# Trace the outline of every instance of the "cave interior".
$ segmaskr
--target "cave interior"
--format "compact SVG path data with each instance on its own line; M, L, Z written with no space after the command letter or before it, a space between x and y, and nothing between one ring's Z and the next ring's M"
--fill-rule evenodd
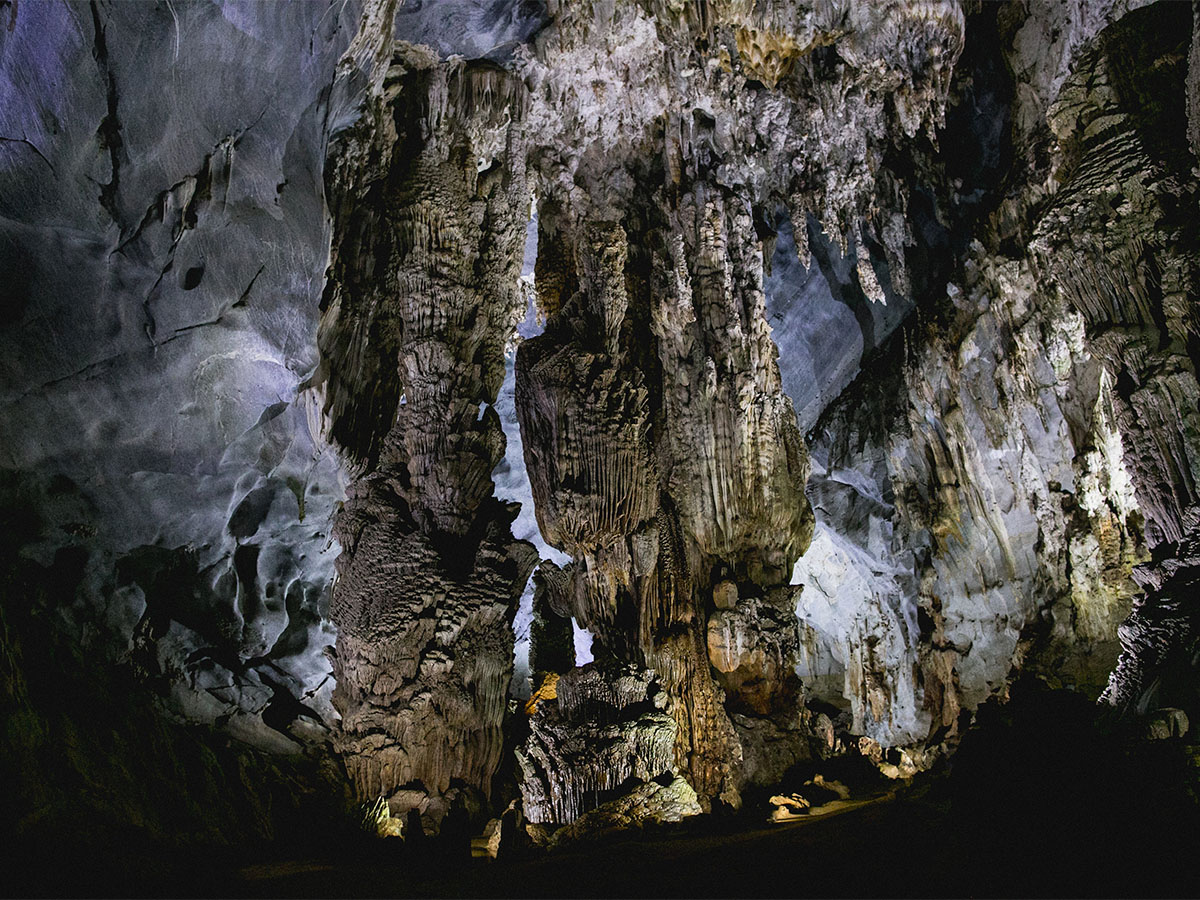
M1178 896L1196 893L1200 815L1200 436L1200 2L1119 0L0 0L0 802L7 896Z

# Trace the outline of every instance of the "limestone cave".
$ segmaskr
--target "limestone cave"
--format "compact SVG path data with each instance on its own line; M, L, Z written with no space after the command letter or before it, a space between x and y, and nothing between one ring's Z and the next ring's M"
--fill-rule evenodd
M1200 326L1200 3L1165 0L0 0L0 799L5 896L292 897L1195 896L1200 887Z

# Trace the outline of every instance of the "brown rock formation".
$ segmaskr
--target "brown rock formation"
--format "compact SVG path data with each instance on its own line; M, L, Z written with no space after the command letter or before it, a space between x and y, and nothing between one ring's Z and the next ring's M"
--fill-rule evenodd
M518 406L539 519L547 539L573 554L574 613L611 653L657 671L674 701L679 726L678 759L702 797L737 801L739 749L718 688L710 676L705 627L712 589L709 573L719 568L748 584L783 584L806 538L803 449L789 402L781 391L761 309L718 276L725 261L719 205L691 226L692 243L704 248L694 272L686 265L682 241L676 244L674 257L653 257L640 246L631 261L631 241L621 226L587 226L575 249L581 289L549 324L546 334L523 345L518 358ZM650 318L658 338L656 359L635 337ZM757 329L757 340L729 341L730 335ZM666 241L659 231L642 240L661 249ZM715 361L705 347L720 347Z
M397 44L391 64L357 125L334 146L328 179L335 215L334 261L321 328L328 374L325 397L331 435L362 464L334 531L343 548L330 616L339 629L334 666L335 704L343 716L337 743L362 797L388 796L394 813L417 807L436 823L453 792L464 789L488 795L503 747L502 726L512 668L512 615L537 556L531 545L513 540L508 527L516 512L492 498L491 471L503 453L504 438L493 403L503 376L503 350L520 305L517 286L522 242L524 182L520 154L512 152L518 88L498 69L441 64L419 49Z
M530 720L531 733L523 749L518 750L525 814L530 822L558 824L574 822L581 814L619 797L633 788L679 777L675 764L676 722L664 709L670 702L653 674L631 667L591 664L571 671L557 679L556 700L540 702Z
M736 806L745 779L775 779L803 750L797 723L799 685L792 671L798 646L789 581L793 564L810 541L813 519L803 490L809 466L791 402L784 392L765 314L763 283L774 205L785 198L799 208L839 209L830 219L845 233L874 190L874 152L848 153L831 140L809 155L805 136L838 127L828 118L825 91L833 88L811 53L844 37L843 55L886 58L872 73L836 74L832 83L865 91L869 100L850 114L883 121L886 97L910 134L937 108L961 34L961 17L950 7L837 23L825 22L825 11L757 10L735 2L700 7L622 5L590 15L566 5L557 9L554 38L541 42L525 76L534 87L530 118L539 125L532 156L540 202L538 296L548 320L545 334L522 345L517 362L518 411L539 522L547 541L573 555L571 612L607 652L657 673L677 724L676 761L705 806L718 799ZM889 91L909 76L909 62L894 53L896 42L921 44L938 59L897 98ZM756 748L791 741L793 752L756 752L748 769L733 713ZM895 234L887 248L898 261L903 234ZM779 85L798 65L805 71L785 88Z

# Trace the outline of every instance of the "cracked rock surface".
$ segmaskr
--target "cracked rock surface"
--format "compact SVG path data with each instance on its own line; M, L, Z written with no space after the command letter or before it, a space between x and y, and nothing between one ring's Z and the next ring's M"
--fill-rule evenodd
M321 739L332 719L330 667L320 651L333 638L327 612L333 560L328 516L345 490L340 467L316 428L303 387L319 359L315 340L328 238L320 186L327 83L356 23L352 12L321 4L196 6L99 3L6 5L0 41L4 101L0 116L0 254L4 271L0 421L5 508L14 546L44 566L64 552L84 560L78 595L56 612L101 662L127 659L174 710L276 751L295 752L309 738Z
M336 765L323 750L334 722L331 667L321 652L334 638L328 608L334 556L329 517L345 488L340 466L317 428L303 387L319 361L316 336L329 236L321 186L328 83L357 23L354 5L76 3L7 3L0 12L0 225L0 491L3 512L5 781L16 786L8 819L20 833L84 847L133 833L176 844L261 840L331 815L346 800ZM320 811L303 809L313 791L328 799Z

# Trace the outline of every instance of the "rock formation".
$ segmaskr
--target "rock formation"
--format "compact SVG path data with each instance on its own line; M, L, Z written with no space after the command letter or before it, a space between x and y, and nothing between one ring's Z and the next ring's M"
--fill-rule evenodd
M548 542L573 555L573 613L609 652L655 671L662 679L678 723L677 760L705 805L717 799L735 806L746 778L770 782L802 754L794 663L797 647L789 574L810 539L812 521L803 490L809 466L791 402L784 392L766 319L763 282L776 206L786 200L798 213L830 207L829 189L865 207L874 189L870 147L857 160L840 157L833 141L807 148L810 131L847 126L827 119L826 92L863 91L864 107L837 111L884 121L884 91L909 75L901 55L887 60L880 72L821 72L816 53L842 28L854 47L873 56L896 38L921 49L924 77L893 111L910 133L936 112L962 32L953 7L837 24L780 9L759 15L734 3L704 7L564 8L526 68L536 133L531 151L539 201L538 301L547 319L546 333L522 345L518 358L518 410L540 527ZM736 720L777 718L770 728L790 732L796 747L781 767L748 768ZM777 83L796 66L801 70L785 89ZM823 191L808 188L819 168Z
M523 776L522 788L525 814L531 822L558 824L573 822L584 809L594 809L638 786L676 779L675 750L678 729L675 720L663 710L670 701L655 677L632 667L602 666L595 663L572 670L557 679L555 698L538 704L531 717L531 734L524 749L517 752Z
M1200 287L1200 263L1195 252L1199 235L1193 211L1198 200L1193 151L1186 139L1186 98L1176 87L1200 76L1184 65L1189 47L1186 10L1175 9L1157 14L1133 12L1088 44L1048 113L1048 122L1064 152L1062 186L1038 226L1032 246L1046 278L1081 320L1089 351L1101 362L1110 391L1112 428L1118 432L1150 559L1134 573L1146 595L1122 631L1123 659L1109 681L1104 698L1113 705L1139 704L1144 712L1153 689L1148 671L1165 662L1166 643L1184 649L1195 639L1189 612L1178 603L1195 577L1198 506L1196 479L1200 464L1192 436L1199 426L1195 298ZM1154 619L1170 620L1171 640L1155 637Z
M301 783L336 806L353 794L375 820L453 831L505 814L558 842L739 805L747 788L774 788L797 763L857 752L890 776L910 776L954 750L975 714L1023 674L1087 697L1131 735L1180 738L1199 715L1195 587L1200 578L1200 357L1195 306L1200 278L1200 28L1192 5L1105 0L1051 3L607 0L156 4L74 0L67 4L0 2L0 463L3 691L3 754L25 779L10 819L35 835L82 777L97 814L162 831L169 817L137 782L174 785L195 768L198 796L218 796L223 766L264 783L225 830L198 803L177 839L274 833L270 799ZM130 693L89 724L55 696L95 697L100 684ZM111 736L145 730L158 750L124 765L133 741ZM591 634L594 662L575 647Z
M331 275L323 302L321 386L330 435L362 466L334 523L342 549L330 615L339 633L334 653L335 703L341 715L337 746L362 797L387 796L396 814L418 806L436 822L442 818L451 792L467 789L488 796L504 743L502 728L512 667L512 617L537 555L531 545L514 541L508 527L517 512L494 499L490 473L504 453L504 437L494 404L503 374L503 347L522 307L517 287L524 233L522 160L512 144L520 119L519 85L496 67L444 64L422 47L390 42L391 16L380 44L391 53L354 126L335 137L327 177L335 230Z
M104 674L125 664L173 714L212 725L270 752L287 754L329 735L332 681L322 650L334 637L327 613L333 557L328 517L345 489L340 464L313 424L304 383L320 360L315 331L329 234L320 187L328 84L355 25L355 15L307 5L167 6L97 3L5 5L1 27L0 236L3 364L0 393L6 546L56 579L56 557L78 561L74 586L49 614Z
M1196 242L1163 208L1160 183L1189 195L1182 159L1181 111L1131 100L1151 86L1180 103L1182 30L1150 39L1162 12L1132 14L1106 30L1104 16L1060 23L1049 8L1022 21L999 9L979 19L971 63L979 73L956 100L967 123L1015 94L1011 142L993 153L993 166L1013 158L1008 197L993 192L998 174L981 167L936 195L948 225L958 218L978 236L965 250L961 273L946 272L945 298L894 338L876 366L886 380L847 391L822 417L814 447L816 474L809 488L818 511L817 538L796 571L806 590L799 610L805 625L803 679L835 706L848 706L851 729L892 745L922 742L956 730L959 714L1004 688L1011 670L1039 671L1053 683L1124 703L1142 690L1139 657L1160 666L1166 645L1189 634L1171 603L1145 598L1120 632L1127 649L1115 673L1119 629L1140 590L1163 576L1150 551L1186 534L1188 413L1175 411L1193 376L1177 300L1190 292ZM1069 52L1052 38L1057 31L1076 63L1051 86L1032 78L1041 95L1022 94L1006 73L1039 71L1035 56ZM930 227L927 253L951 249L952 236ZM1124 85L1117 89L1107 74L1110 59L1122 59ZM1188 555L1173 547L1160 553L1173 572Z

